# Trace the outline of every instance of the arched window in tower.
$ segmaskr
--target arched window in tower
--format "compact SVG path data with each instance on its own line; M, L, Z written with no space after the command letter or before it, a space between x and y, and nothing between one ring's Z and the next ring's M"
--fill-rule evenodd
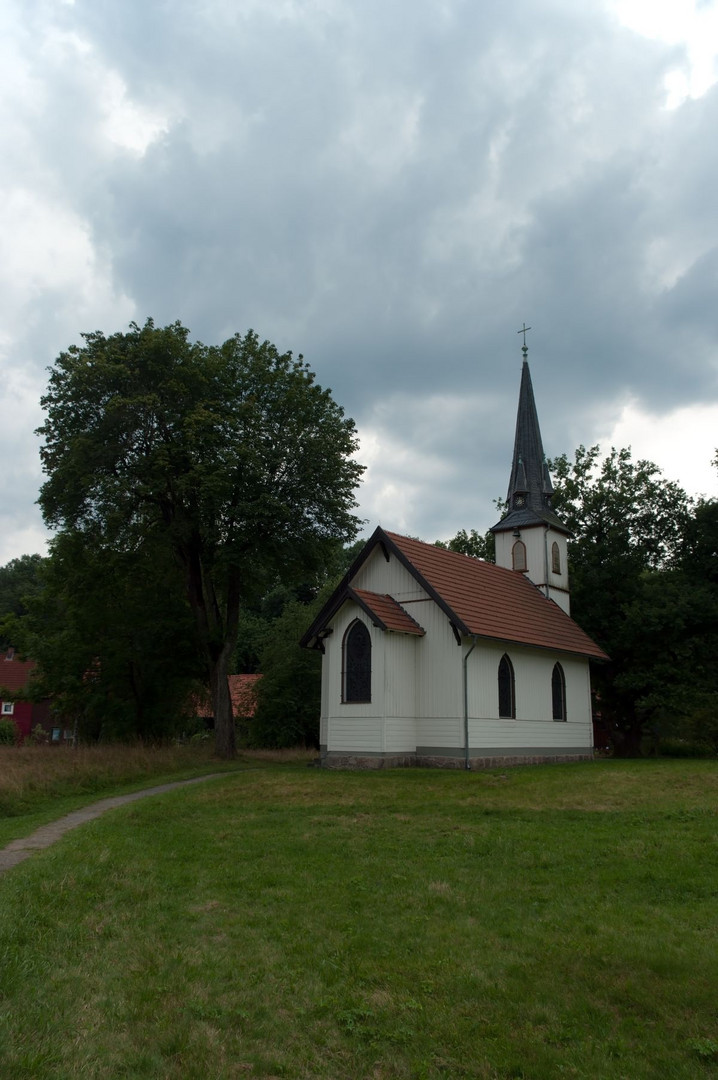
M366 625L359 620L355 620L348 629L345 635L343 645L343 701L347 703L367 703L371 701L371 637Z
M555 574L561 574L561 562L559 546L555 540L552 545L551 554L552 552L552 572Z
M498 671L498 701L500 718L515 718L515 683L513 666L507 654L504 654L499 664Z
M553 720L558 721L566 721L566 696L565 677L561 664L557 662L554 666L552 674L552 681L551 685L552 693L552 704Z
M527 570L526 554L526 547L522 540L516 540L512 549L512 564L513 570L524 572Z

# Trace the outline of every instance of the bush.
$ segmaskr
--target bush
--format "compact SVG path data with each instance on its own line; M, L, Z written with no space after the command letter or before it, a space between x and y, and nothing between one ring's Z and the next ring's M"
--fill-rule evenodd
M14 745L18 742L16 725L13 721L5 719L0 719L0 745Z

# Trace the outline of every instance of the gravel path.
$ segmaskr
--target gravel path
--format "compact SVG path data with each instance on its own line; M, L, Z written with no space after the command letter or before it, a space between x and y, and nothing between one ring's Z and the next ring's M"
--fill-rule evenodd
M161 794L186 785L195 784L227 774L222 772L191 779L167 783L128 794L107 798L78 809L55 821L41 827L27 837L13 841L0 851L0 874L10 869L30 856L36 851L47 848L67 832L100 816L107 811L150 796Z

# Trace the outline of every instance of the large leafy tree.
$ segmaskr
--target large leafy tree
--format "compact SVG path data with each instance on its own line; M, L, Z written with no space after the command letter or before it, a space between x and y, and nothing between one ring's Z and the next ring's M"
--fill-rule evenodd
M38 432L44 439L41 455L46 477L39 499L47 524L60 530L88 536L111 552L132 551L161 544L173 554L181 573L212 695L217 753L230 758L235 752L234 727L226 677L236 648L241 604L262 594L277 576L308 575L330 558L338 541L355 537L354 492L363 468L352 457L357 447L355 427L301 358L278 350L251 331L213 347L190 341L188 330L178 322L161 329L149 321L108 337L99 332L84 335L84 344L61 353L51 370L48 390L42 401L48 418Z

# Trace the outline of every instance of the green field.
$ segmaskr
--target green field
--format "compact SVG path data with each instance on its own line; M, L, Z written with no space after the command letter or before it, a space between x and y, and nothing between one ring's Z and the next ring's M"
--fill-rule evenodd
M718 1076L718 763L705 761L601 762L585 765L535 767L483 773L414 770L367 773L327 772L289 764L244 771L128 806L77 830L0 878L0 1077L4 1080L59 1078L403 1078L697 1078Z

